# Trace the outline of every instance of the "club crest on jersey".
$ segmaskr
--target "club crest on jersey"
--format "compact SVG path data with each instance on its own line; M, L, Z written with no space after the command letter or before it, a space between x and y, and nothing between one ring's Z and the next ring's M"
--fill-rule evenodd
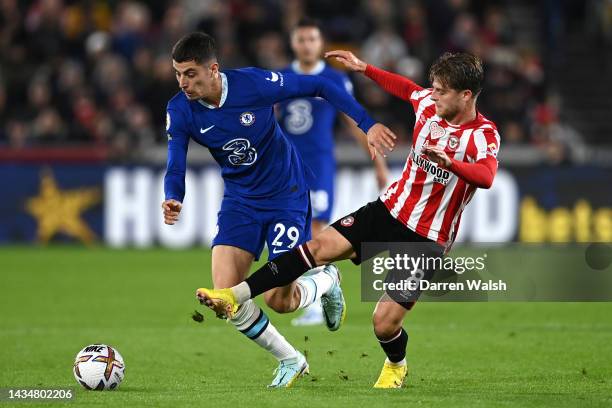
M347 216L340 221L340 224L344 227L349 227L353 225L354 221L354 217L350 216Z
M444 136L446 132L444 128L439 125L438 122L432 121L430 124L430 131L431 139L437 139Z
M255 115L251 112L243 112L240 116L239 120L242 125L245 126L251 126L255 121Z
M447 147L451 150L455 151L458 148L459 144L459 139L457 136L451 135L447 142Z

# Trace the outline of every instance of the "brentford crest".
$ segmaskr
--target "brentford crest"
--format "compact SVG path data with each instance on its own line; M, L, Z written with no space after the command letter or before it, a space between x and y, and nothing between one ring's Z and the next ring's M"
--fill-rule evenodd
M453 135L448 139L447 146L450 150L454 150L453 151L457 149L459 145L459 139L458 137Z
M354 217L350 216L347 216L341 220L340 224L345 227L349 227L353 225L354 221Z

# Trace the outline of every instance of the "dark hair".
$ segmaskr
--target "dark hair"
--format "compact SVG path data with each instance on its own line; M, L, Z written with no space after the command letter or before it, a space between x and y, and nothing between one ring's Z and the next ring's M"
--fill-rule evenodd
M198 64L201 64L217 57L217 52L216 43L213 37L203 32L193 32L182 37L174 46L172 50L172 59L178 62L194 61Z
M297 23L294 27L293 30L295 30L299 28L317 28L322 34L322 26L319 20L307 17L302 17Z
M478 95L482 89L483 73L482 61L476 56L466 53L449 53L447 52L440 57L432 66L430 70L429 78L432 83L436 79L442 83L443 85L455 90L471 90L474 96Z

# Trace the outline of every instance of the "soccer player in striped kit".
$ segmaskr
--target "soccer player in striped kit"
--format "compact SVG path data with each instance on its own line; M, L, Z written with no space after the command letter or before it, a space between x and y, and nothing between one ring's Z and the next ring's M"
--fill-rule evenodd
M413 257L424 255L429 258L442 257L450 248L456 236L463 210L478 188L490 188L498 167L497 156L501 139L495 125L476 110L476 103L483 80L482 63L477 57L464 53L442 55L433 65L430 71L431 88L423 88L405 77L387 72L367 64L348 51L329 51L325 57L334 57L349 69L366 75L387 91L411 103L416 113L416 119L411 150L400 179L393 183L377 200L338 220L313 239L260 268L243 282L231 288L219 290L198 289L197 295L201 302L216 310L231 315L238 305L272 288L285 285L314 267L343 259L350 259L358 265L371 254L361 254L361 242L396 242L417 243L418 253L408 254ZM387 358L374 388L400 388L407 374L406 355L408 336L402 325L406 313L415 303L415 297L407 298L404 292L387 291L377 303L373 318L374 331ZM387 149L392 150L394 143L388 138L368 138L373 157ZM423 270L425 276L432 276L434 270Z

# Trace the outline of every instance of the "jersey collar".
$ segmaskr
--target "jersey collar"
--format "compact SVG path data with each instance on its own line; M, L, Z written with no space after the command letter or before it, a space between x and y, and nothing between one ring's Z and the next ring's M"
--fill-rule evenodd
M312 71L308 72L304 72L304 71L300 69L299 61L295 60L291 63L292 70L299 74L316 75L320 74L325 68L325 63L323 60L319 60Z
M472 120L461 125L454 125L449 123L444 119L440 118L441 123L446 127L447 126L456 129L467 129L476 126L480 125L483 122L484 118L482 114L478 111L476 111L476 118Z
M220 72L221 80L222 80L221 89L222 90L220 102L218 107L207 103L200 99L198 101L199 103L209 109L212 109L221 108L224 104L226 100L228 92L228 84L226 75L222 72Z

